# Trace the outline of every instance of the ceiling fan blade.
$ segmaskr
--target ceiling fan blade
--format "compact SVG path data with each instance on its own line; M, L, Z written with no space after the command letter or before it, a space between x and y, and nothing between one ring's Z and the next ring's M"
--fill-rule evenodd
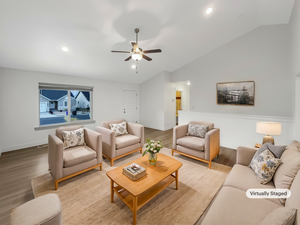
M112 51L110 52L119 53L130 53L132 52L126 51Z
M131 56L129 57L124 60L124 61L128 61L133 57Z
M149 61L153 60L149 57L143 54L142 53L142 57L148 61Z
M146 50L142 52L147 54L151 53L159 53L163 51L160 49L154 49L152 50Z
M134 42L131 42L133 49L136 50L138 48L138 44Z

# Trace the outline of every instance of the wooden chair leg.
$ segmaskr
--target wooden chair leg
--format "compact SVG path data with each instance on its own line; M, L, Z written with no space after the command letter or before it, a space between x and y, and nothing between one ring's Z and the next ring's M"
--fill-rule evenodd
M143 152L142 151L142 147L140 150L141 155Z
M102 162L100 165L100 171L102 171Z
M174 156L174 150L172 148L172 156Z
M211 161L209 161L209 169L211 169Z
M59 189L58 188L58 181L56 179L55 184L55 190Z
M114 160L112 159L109 161L111 162L111 166L113 166L113 164Z

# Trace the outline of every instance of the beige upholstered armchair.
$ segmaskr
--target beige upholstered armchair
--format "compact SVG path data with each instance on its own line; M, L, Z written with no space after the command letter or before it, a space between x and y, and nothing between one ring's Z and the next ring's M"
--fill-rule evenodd
M211 168L211 163L212 159L219 155L220 149L220 131L218 128L214 128L214 123L209 123L203 122L191 121L190 124L205 125L209 125L208 131L205 136L205 138L203 138L192 136L186 136L188 132L188 128L189 124L177 126L173 128L173 144L172 155L174 155L174 152L205 162L209 164L209 168Z
M53 177L55 181L55 191L58 187L58 183L62 181L82 173L98 167L102 170L102 139L101 134L86 128L84 128L84 137L86 145L79 146L63 149L63 140L62 131L71 131L83 128L83 126L63 126L56 129L56 135L49 135L48 138L49 149L48 158L50 172Z
M142 153L142 149L144 145L144 126L135 123L127 122L124 120L120 119L121 120L104 121L101 127L97 126L95 130L102 135L102 140L103 156L110 160L112 167L114 161L122 157L138 151ZM110 128L109 124L118 124L125 121L126 122L128 134L123 135L115 137L115 133Z

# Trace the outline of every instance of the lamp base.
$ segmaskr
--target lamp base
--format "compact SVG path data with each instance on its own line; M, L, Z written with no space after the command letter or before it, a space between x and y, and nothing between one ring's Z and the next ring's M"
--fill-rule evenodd
M262 144L269 143L273 145L275 145L274 138L268 135L264 137L263 140Z

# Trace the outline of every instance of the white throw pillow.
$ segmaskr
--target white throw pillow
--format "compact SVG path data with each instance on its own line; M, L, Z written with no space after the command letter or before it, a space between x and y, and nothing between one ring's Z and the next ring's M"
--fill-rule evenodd
M187 136L194 136L202 138L205 138L206 133L208 132L209 126L207 125L201 125L193 124L189 124L188 129L188 130Z
M68 148L82 145L86 145L85 141L84 140L84 128L80 128L80 129L72 131L62 131L63 141L64 139L63 145L63 149L67 149Z
M127 130L127 126L125 120L124 122L117 124L109 124L109 125L111 129L111 130L115 132L115 135L116 137L119 136L126 134L128 134Z

